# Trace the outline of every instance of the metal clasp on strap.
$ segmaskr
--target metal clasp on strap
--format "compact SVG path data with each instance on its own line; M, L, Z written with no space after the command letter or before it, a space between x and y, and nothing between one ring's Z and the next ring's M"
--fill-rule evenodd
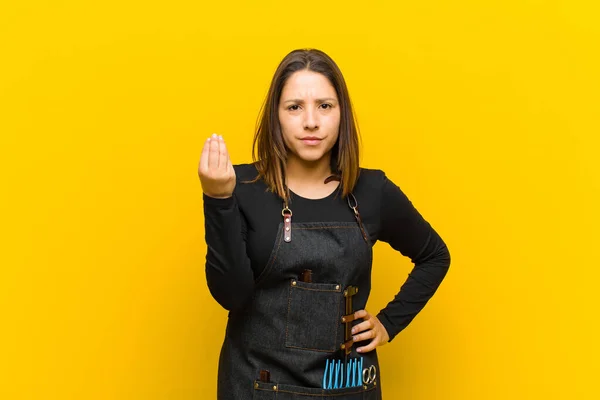
M358 223L363 237L366 243L367 241L368 244L368 238L362 222L362 219L358 210L358 203L356 197L351 193L350 193L347 198L348 204L350 208L354 211L355 217Z

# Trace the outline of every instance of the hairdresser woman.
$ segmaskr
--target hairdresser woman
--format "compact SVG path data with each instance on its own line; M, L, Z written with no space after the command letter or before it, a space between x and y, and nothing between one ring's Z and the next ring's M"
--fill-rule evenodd
M218 303L230 311L218 369L218 398L223 400L258 399L381 399L381 377L376 348L390 341L411 322L437 290L449 267L451 257L442 239L413 206L405 194L381 170L360 168L358 131L346 84L339 68L329 56L318 49L293 50L282 60L273 77L253 142L253 163L232 165L224 138L214 134L205 141L198 169L204 199L207 281L211 293ZM372 248L377 240L386 242L415 264L395 298L377 314L365 310L371 287Z

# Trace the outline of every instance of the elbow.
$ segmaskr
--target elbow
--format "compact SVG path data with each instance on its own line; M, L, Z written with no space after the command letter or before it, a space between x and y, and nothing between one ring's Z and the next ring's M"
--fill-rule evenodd
M434 244L436 245L430 247L427 251L420 255L417 259L413 260L417 265L429 265L437 267L441 269L448 270L450 266L451 262L451 258L450 253L446 244L440 239Z
M451 263L451 258L450 253L446 245L442 244L436 253L434 260L435 265L443 271L441 278L443 279L447 274L449 270Z
M451 264L451 258L450 253L445 243L441 251L440 258L441 262L446 269L447 270L448 270Z

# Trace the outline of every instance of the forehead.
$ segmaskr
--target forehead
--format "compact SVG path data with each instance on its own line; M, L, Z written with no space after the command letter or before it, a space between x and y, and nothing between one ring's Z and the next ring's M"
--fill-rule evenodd
M284 86L282 92L282 98L287 97L303 98L304 97L330 97L337 98L335 89L328 79L322 74L306 70L301 70L294 73L289 77Z

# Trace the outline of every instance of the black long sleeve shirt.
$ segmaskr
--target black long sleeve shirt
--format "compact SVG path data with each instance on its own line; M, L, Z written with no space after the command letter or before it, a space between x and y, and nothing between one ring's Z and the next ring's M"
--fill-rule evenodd
M234 165L237 181L233 196L225 199L216 199L204 195L205 239L207 244L206 275L209 289L212 295L225 309L234 310L244 307L251 299L254 289L254 281L267 263L276 239L277 230L282 218L282 200L268 190L262 179L254 183L243 183L255 178L258 172L253 164ZM405 194L380 170L361 168L359 178L353 192L358 202L358 208L372 244L379 240L387 243L414 263L413 269L395 297L377 316L388 332L390 341L412 321L433 295L445 276L450 264L450 256L446 245L436 232L414 207ZM307 199L291 193L291 206L295 222L355 221L355 217L346 200L335 191L323 199Z

